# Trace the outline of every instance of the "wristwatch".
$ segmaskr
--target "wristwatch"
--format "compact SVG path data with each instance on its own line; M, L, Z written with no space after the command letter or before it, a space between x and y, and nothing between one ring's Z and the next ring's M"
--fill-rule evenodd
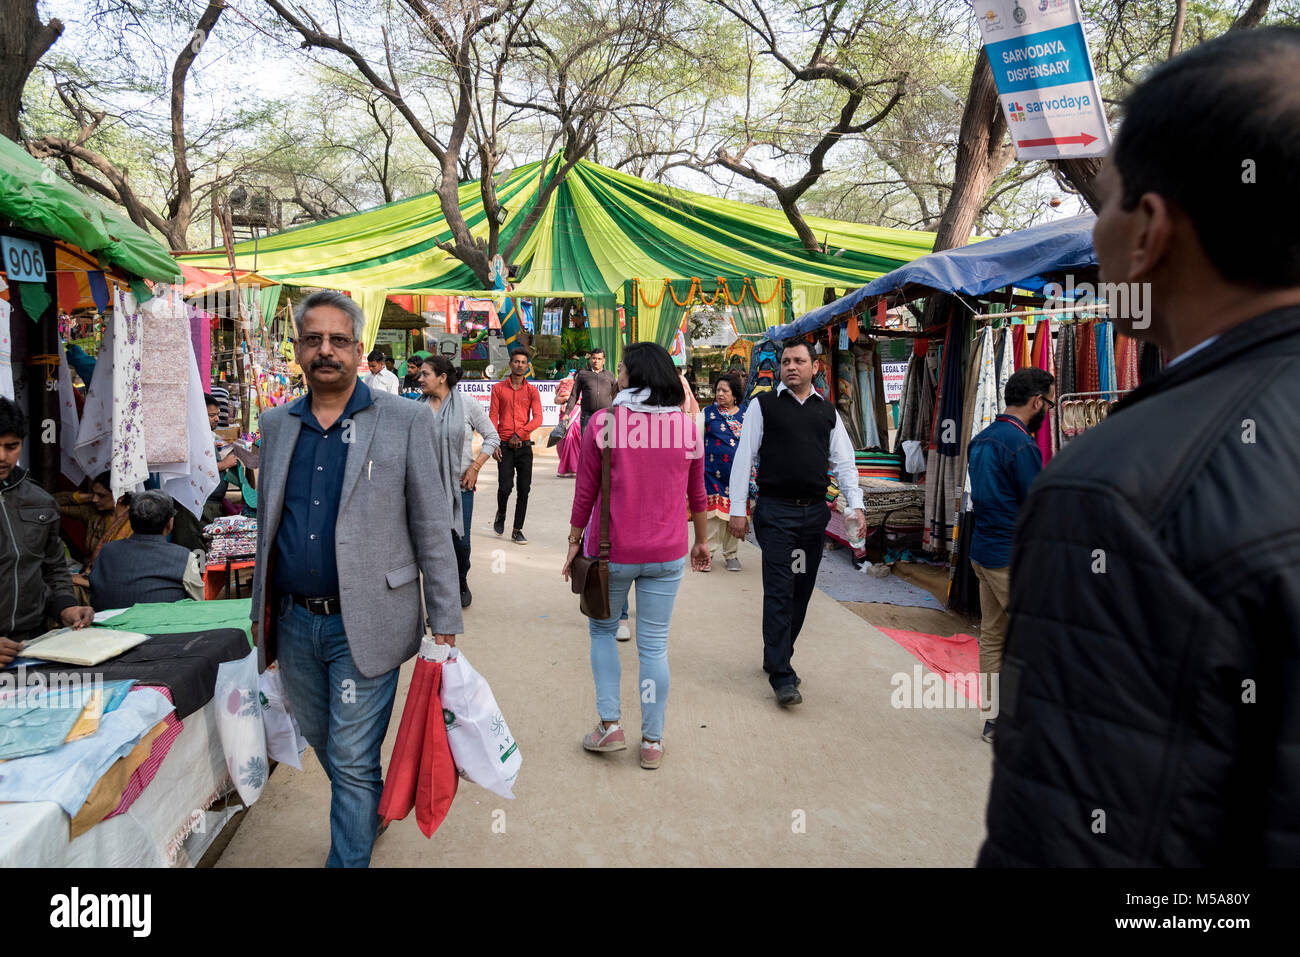
M575 538L572 534L568 538L568 543L572 545L580 545L582 541L582 535L580 534Z

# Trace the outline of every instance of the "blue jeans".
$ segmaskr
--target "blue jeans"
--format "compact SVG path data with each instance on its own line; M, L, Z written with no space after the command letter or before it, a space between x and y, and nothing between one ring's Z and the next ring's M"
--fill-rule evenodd
M464 523L462 534L458 535L453 531L453 544L458 566L459 577L462 588L466 586L468 573L470 566L470 532L474 500L474 490L460 489Z
M671 562L632 564L609 563L610 608L625 607L630 590L635 582L638 611L636 638L640 666L638 688L641 702L642 738L657 742L662 736L670 678L667 657L667 639L676 594L683 577L686 561L684 557ZM620 616L616 615L601 621L589 619L591 642L591 662L597 695L597 710L603 720L612 721L620 719L620 665L616 637Z
M317 615L281 596L278 625L278 653L286 694L304 737L313 748L332 785L330 820L331 845L326 867L368 867L379 822L378 811L382 790L381 749L393 709L399 669L369 679L357 669L348 645L341 615Z

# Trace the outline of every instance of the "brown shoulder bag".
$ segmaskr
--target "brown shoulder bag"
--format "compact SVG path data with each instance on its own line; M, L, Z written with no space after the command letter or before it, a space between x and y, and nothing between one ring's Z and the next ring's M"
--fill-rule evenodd
M587 557L585 538L571 564L570 575L572 591L580 596L580 609L587 617L598 620L605 620L611 617L609 593L609 569L610 479L612 450L609 442L601 442L601 510L599 552L597 557Z

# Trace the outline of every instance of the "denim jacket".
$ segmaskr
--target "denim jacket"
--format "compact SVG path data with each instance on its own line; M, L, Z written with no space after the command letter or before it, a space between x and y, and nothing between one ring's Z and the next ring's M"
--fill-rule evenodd
M1016 417L1002 413L971 441L969 449L969 470L975 525L970 554L971 560L986 568L1009 567L1013 532L1020 507L1028 495L1030 486L1042 469L1042 455L1035 440Z

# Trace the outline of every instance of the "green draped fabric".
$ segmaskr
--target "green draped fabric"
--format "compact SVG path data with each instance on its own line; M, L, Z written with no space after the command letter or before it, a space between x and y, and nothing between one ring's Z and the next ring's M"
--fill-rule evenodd
M616 367L622 353L622 335L620 330L616 299L614 293L599 293L585 297L585 303L592 346L604 349L606 356L606 367L612 369Z

